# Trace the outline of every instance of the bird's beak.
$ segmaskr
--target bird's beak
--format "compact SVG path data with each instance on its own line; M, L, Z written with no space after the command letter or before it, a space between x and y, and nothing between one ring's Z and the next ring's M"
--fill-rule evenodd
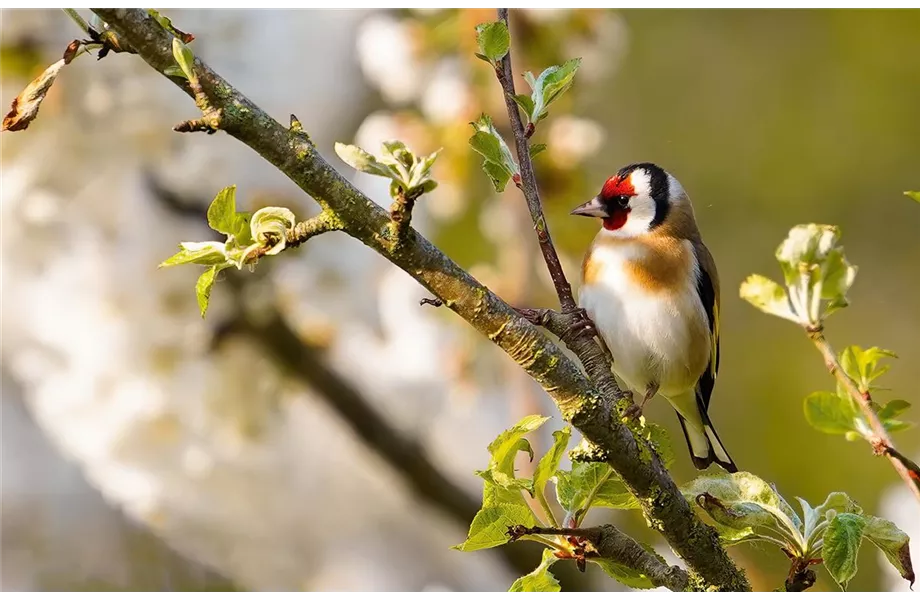
M584 216L605 218L610 216L597 196L591 200L575 208L570 214Z

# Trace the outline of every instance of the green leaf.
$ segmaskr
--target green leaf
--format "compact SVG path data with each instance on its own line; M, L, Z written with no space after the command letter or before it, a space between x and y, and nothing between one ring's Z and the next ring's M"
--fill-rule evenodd
M886 430L891 433L894 433L909 429L913 427L915 423L899 420L889 419L882 422L882 423Z
M536 81L532 72L527 71L523 73L523 77L531 89L534 90L536 86Z
M910 408L911 404L905 400L901 399L896 399L890 401L878 411L878 417L883 420L892 419L896 417Z
M830 434L844 434L850 431L857 430L858 426L856 423L857 415L852 402L848 397L842 397L830 392L815 392L804 398L804 412L806 420L817 430Z
M826 260L830 252L834 249L839 238L839 229L835 226L812 224L794 226L786 238L777 249L776 257L779 262L792 267L792 272L797 274L802 268L821 263ZM794 285L796 281L787 279L787 285Z
M844 349L839 356L841 366L846 374L857 383L860 390L864 392L873 390L871 383L889 370L891 365L879 366L879 362L886 358L897 358L896 354L892 351L875 347L864 349L855 344Z
M844 492L832 492L827 497L823 503L815 508L819 521L827 516L827 513L832 510L838 513L845 513L862 514L862 508Z
M282 251L286 245L287 231L295 226L296 220L292 210L282 207L264 207L253 214L250 223L251 238L256 242L256 248L268 245L270 249L264 253L267 255L275 255Z
M525 94L518 94L513 96L514 100L523 112L525 116L529 121L533 112L534 104L534 100L529 96Z
M172 65L165 68L163 72L165 75L170 76L177 77L186 78L184 71L177 65Z
M863 530L863 536L881 550L889 561L897 570L902 577L913 585L915 581L915 575L912 565L909 545L910 537L902 531L892 522L878 517L868 517L865 522L865 526Z
M905 191L904 194L910 198L920 203L920 192L914 191Z
M638 502L618 476L607 463L591 462L575 462L571 471L559 470L556 474L556 490L558 503L569 512L587 509L586 503L591 499L591 506L600 506L617 509L632 509L640 507Z
M536 522L532 512L524 506L513 504L501 504L482 508L473 519L466 541L452 548L467 552L490 548L505 544L509 541L508 528L517 525L523 525L527 527L535 526Z
M576 58L566 61L562 66L552 66L543 71L533 84L533 97L534 105L531 115L531 121L535 123L546 117L549 105L557 99L571 87L575 74L580 66L581 58Z
M190 50L178 37L174 37L172 43L172 49L173 55L178 65L189 81L194 85L198 81L197 76L194 71L194 55Z
M515 425L499 434L493 442L489 444L488 449L492 456L490 466L496 467L503 472L510 474L512 470L514 458L517 451L526 450L532 459L533 453L524 436L540 428L550 418L539 415L530 415L523 418Z
M510 588L508 592L557 592L562 591L558 581L549 570L550 566L557 561L550 549L544 549L541 563L534 571L517 579Z
M855 575L857 571L857 557L866 523L866 519L862 516L850 513L842 513L836 515L830 522L824 535L824 544L822 550L822 557L826 568L836 582L845 590L849 582Z
M484 161L482 167L484 171L491 181L494 188L497 192L502 192L513 175L513 174L499 164L494 162Z
M855 279L857 268L849 263L844 256L842 249L833 249L820 269L821 293L821 298L830 302L824 314L826 316L840 308L846 307L849 303L846 294Z
M749 537L744 530L751 529L755 534L758 527L766 527L780 532L790 541L801 546L803 522L792 508L776 491L769 483L750 473L739 472L733 474L703 475L681 488L682 492L689 501L701 507L715 521L721 525L739 531L738 536L742 539Z
M571 430L568 426L559 431L553 432L554 443L547 452L540 460L534 473L534 489L538 492L542 491L551 477L555 474L564 455L571 436Z
M434 180L428 179L420 184L417 188L412 189L421 189L421 193L425 194L429 193L438 187L438 182Z
M777 283L759 274L749 276L742 284L740 288L740 297L766 313L796 322L800 322L799 318L792 310L785 289Z
M410 188L422 187L424 189L429 182L435 184L430 186L432 190L438 184L429 179L430 175L430 171L441 150L439 150L427 156L419 158L412 170L409 185Z
M214 230L232 237L241 244L246 244L252 240L249 227L250 213L240 213L236 211L235 197L236 185L225 188L218 193L210 205L207 212L208 224Z
M637 571L626 566L604 558L594 558L589 561L596 564L609 576L622 584L634 589L651 589L656 587L646 576Z
M542 152L547 148L546 144L535 144L530 146L529 151L530 157L532 158L536 156Z
M166 267L190 263L206 265L214 265L227 262L227 257L224 243L218 242L184 242L179 245L182 250L163 262L157 267Z
M811 507L803 498L797 498L802 506L804 518L804 536L808 540L819 524L824 521L829 511L833 511L832 515L839 513L848 513L861 514L862 510L856 502L850 499L847 494L840 492L833 492L827 496L824 502L816 507ZM817 540L810 540L810 546Z
M483 169L492 181L496 191L501 192L513 175L519 173L519 168L502 136L496 130L490 117L484 114L475 122L471 123L475 130L474 135L470 138L469 142L473 150L480 154L484 158Z
M530 415L520 420L517 424L501 433L488 447L491 457L488 469L477 473L489 483L507 490L515 490L526 489L533 496L533 481L525 478L516 478L514 472L514 462L518 452L526 452L533 461L533 453L530 443L524 436L534 431L544 424L550 418L537 415ZM509 495L501 495L501 499L507 499ZM519 497L521 493L513 492Z
M196 295L201 315L204 319L208 307L212 288L218 273L229 265L214 265L203 273L196 282Z
M486 57L488 61L495 65L507 54L510 47L510 35L507 27L504 22L500 21L485 23L476 26L476 37L479 50L479 54Z
M170 19L162 15L157 11L153 9L147 9L148 14L158 22L163 27L186 44L190 43L195 39L193 35L180 30L173 25Z
M487 507L505 504L516 504L526 508L528 507L527 503L522 495L521 491L530 487L530 481L522 479L521 480L513 479L509 481L503 478L502 484L497 483L493 477L493 472L489 470L476 471L476 475L480 476L484 480L483 497L482 506Z
M415 156L404 143L398 140L387 140L382 143L382 152L380 161L385 164L400 167L403 169L411 169L415 163Z
M379 161L372 155L357 146L336 142L335 147L335 152L345 163L359 171L378 176L394 179L400 179L399 174L385 164Z

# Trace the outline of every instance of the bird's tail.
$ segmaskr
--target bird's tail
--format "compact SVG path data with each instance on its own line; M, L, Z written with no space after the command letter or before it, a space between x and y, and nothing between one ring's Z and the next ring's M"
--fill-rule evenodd
M736 473L738 469L720 440L707 414L703 411L699 411L703 428L702 432L688 423L678 411L678 417L688 445L693 463L698 470L705 470L713 461L730 473Z

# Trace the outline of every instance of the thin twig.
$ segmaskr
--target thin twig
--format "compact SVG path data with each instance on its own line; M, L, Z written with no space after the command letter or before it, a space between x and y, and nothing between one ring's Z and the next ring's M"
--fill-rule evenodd
M75 9L69 8L64 8L62 9L87 35L91 35L92 28L89 25Z
M427 297L420 300L419 302L419 306L430 305L434 307L440 307L444 305L443 301L437 298L427 298Z
M509 528L509 536L514 540L530 535L558 535L573 538L575 542L591 542L584 554L572 553L571 559L607 559L630 568L646 576L655 586L668 588L673 591L685 591L689 584L689 577L687 572L676 566L669 566L658 557L647 551L633 539L611 524L601 526L584 528L532 527L517 526Z
M514 181L524 195L543 256L555 288L563 315L560 319L569 319L569 324L555 332L578 356L590 377L600 389L606 400L616 401L618 410L622 414L633 406L632 396L620 389L611 371L612 359L601 344L594 339L597 333L592 324L588 327L577 327L581 323L592 323L584 311L578 307L556 251L544 213L530 153L528 132L523 125L518 106L514 100L515 92L510 48L495 73L502 88L511 129L514 136L521 177ZM509 27L508 8L498 8L498 18Z
M857 384L846 373L838 361L837 356L820 329L808 330L808 335L821 353L830 372L848 393L860 409L873 432L873 438L869 440L877 454L883 454L888 457L895 469L911 490L916 498L920 503L920 473L912 473L911 468L898 458L899 454L892 443L884 426L871 406L871 396L869 392L862 393Z

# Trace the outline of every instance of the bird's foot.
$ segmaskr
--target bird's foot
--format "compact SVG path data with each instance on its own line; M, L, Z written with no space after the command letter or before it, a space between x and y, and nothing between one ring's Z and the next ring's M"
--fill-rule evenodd
M634 404L625 410L624 416L631 419L638 419L642 416L644 407L650 399L651 399L656 395L659 389L659 385L657 383L653 383L648 386L645 394L642 400L638 404Z
M593 323L584 308L579 308L574 311L566 313L566 317L571 321L567 326L562 337L564 340L572 338L583 332L588 334L594 337L598 337L598 333Z

